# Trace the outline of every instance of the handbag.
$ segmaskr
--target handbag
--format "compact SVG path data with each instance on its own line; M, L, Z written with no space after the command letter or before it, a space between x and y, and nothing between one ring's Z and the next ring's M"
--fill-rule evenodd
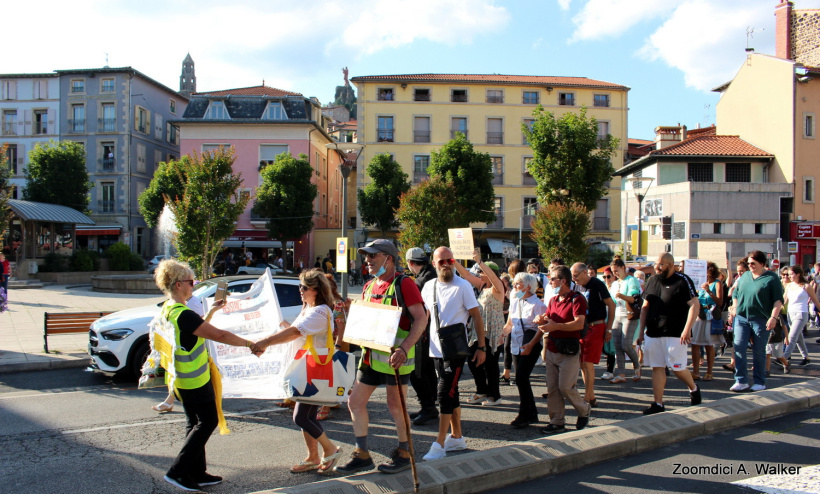
M438 335L443 359L448 361L463 358L465 359L469 357L469 349L466 332L466 327L463 323L442 327L440 326L439 311L437 297L437 281L434 281L433 291L434 293L434 312L438 329Z
M580 351L580 340L577 338L556 338L550 337L555 344L559 354L570 355L577 355Z
M714 319L714 317L711 321L710 335L723 335L725 328L724 321L721 319Z
M331 321L332 316L328 315L327 348L321 349L315 348L312 335L307 336L305 344L297 353L283 375L283 385L286 397L296 402L317 405L335 406L346 401L354 383L356 374L355 355L334 349Z
M629 304L629 303L626 304L627 314L627 319L630 320L640 319L641 310L643 305L643 298L641 294L636 294L638 295L633 296L633 303Z

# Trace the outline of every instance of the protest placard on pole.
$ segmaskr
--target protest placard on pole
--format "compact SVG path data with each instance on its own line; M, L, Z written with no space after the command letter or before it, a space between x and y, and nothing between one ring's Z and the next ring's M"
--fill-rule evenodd
M461 228L459 229L448 229L449 241L449 246L455 259L465 259L472 260L474 253L474 244L472 230L471 228Z
M395 344L395 340L402 311L402 307L374 303L360 300L352 302L347 318L343 340L346 342L373 349L389 352Z
M698 259L714 262L718 268L724 269L728 269L728 248L726 242L712 241L697 241Z

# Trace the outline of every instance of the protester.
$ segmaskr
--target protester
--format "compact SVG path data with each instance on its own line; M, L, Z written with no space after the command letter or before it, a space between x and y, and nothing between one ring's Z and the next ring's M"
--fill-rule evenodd
M284 320L280 325L280 331L257 342L258 349L254 354L261 355L267 347L297 340L296 346L305 346L306 336L312 336L313 344L316 349L326 349L327 333L333 316L331 306L335 301L330 285L322 272L318 270L311 270L301 273L299 289L303 303L303 309L292 324ZM308 453L307 458L290 469L291 473L303 473L315 470L323 474L330 473L342 454L342 448L334 445L327 436L317 416L320 410L320 405L297 403L294 409L293 422L301 428ZM318 448L321 444L323 453L320 459Z
M704 319L699 317L693 326L691 344L693 372L691 377L695 380L701 379L700 373L701 355L701 347L705 350L707 362L707 371L703 378L704 382L713 380L713 370L715 358L715 348L723 342L723 334L713 334L711 329L713 320L720 318L708 317L716 306L722 318L721 308L724 300L723 285L719 280L719 269L715 263L708 261L706 274L707 280L700 288L698 295L699 302Z
M735 302L733 296L734 291L738 285L743 274L749 270L747 262L745 258L738 261L736 267L736 276L735 276L727 294L730 304L730 311ZM735 367L735 361L734 352L730 356L730 364L723 364L722 368L733 373L734 373ZM728 336L725 338L730 338L727 344L733 342L734 329L731 323L728 326ZM727 315L727 323L729 319Z
M461 324L467 325L469 317L473 319L478 341L485 342L484 325L478 303L471 286L467 281L454 275L455 260L451 251L446 247L440 247L434 251L433 262L437 272L437 280L426 284L422 292L423 300L431 316L430 323L431 332L430 355L434 359L438 381L438 398L440 409L438 434L424 460L433 460L445 457L447 452L466 449L467 445L462 433L458 384L466 358L452 358L445 361L438 334L440 328ZM472 359L478 367L484 364L487 350L486 346L478 346Z
M638 342L645 341L644 350L646 362L652 369L653 403L642 412L647 415L665 411L663 397L667 379L665 369L668 368L689 388L690 402L693 406L702 403L701 390L695 383L687 367L687 346L691 339L692 326L697 318L700 306L694 284L688 276L676 270L673 255L666 253L659 256L654 267L656 274L648 280L644 292L644 300L641 312Z
M614 317L613 332L613 342L615 347L617 366L616 374L609 382L616 384L626 382L626 355L630 358L634 371L632 380L636 382L641 380L641 367L640 360L633 344L638 328L638 319L629 319L627 304L634 304L636 296L641 294L640 286L636 278L627 272L625 265L621 259L617 258L612 261L610 268L618 279L616 293L614 297L617 305Z
M2 287L6 294L6 297L8 297L8 283L10 276L10 264L3 253L0 251L0 287Z
M209 365L209 356L205 343L206 339L233 346L247 347L254 351L259 349L253 343L230 332L218 329L208 322L216 310L222 306L221 302L214 303L204 320L192 310L184 305L191 297L194 281L194 273L187 264L174 260L163 260L155 270L155 280L157 285L169 298L162 307L159 323L172 325L175 338L172 355L162 355L167 360L173 362L175 372L174 389L183 406L187 421L186 438L183 447L164 477L167 482L184 490L197 491L203 486L219 484L222 477L208 474L206 466L205 445L219 423L221 412L217 407L212 374L212 368L218 379L215 366Z
M746 272L737 283L732 295L734 304L730 311L730 322L734 322L735 384L730 388L734 393L748 390L757 391L764 390L766 381L765 370L765 353L771 330L775 325L783 303L783 290L777 275L767 269L767 258L765 253L758 250L749 253L747 260L750 271ZM746 349L751 338L753 346L753 384L750 389L748 382Z
M802 267L798 265L790 266L788 273L790 282L785 288L784 303L788 308L789 331L788 338L788 343L784 351L785 360L789 359L796 346L800 351L802 359L799 365L804 366L810 363L808 349L804 340L803 329L807 326L809 311L809 300L816 305L820 305L814 291L810 286L804 275Z
M351 392L348 404L353 424L356 447L348 463L334 467L336 472L348 474L371 469L375 466L368 449L368 432L369 420L367 404L373 392L380 386L386 386L388 408L397 428L398 444L391 454L391 460L378 466L382 473L397 473L410 468L409 441L406 430L407 413L401 407L402 395L406 398L409 376L415 368L415 345L427 325L427 318L419 289L412 279L398 273L396 269L399 256L396 246L388 239L375 239L357 251L365 258L368 271L373 277L363 289L362 300L402 307L402 312L396 337L394 350L390 353L364 347L355 384ZM396 368L400 376L397 382Z
M616 362L616 354L614 342L611 338L604 343L603 351L606 356L606 370L599 378L603 380L610 380L614 378L614 373ZM615 300L615 295L618 289L618 283L614 284L615 276L608 265L604 270L602 276L612 299ZM614 322L614 314L608 317Z
M339 292L334 276L326 273L324 275L328 282L330 288L331 294L332 311L333 319L333 339L337 348L345 352L349 351L349 344L343 341L344 333L346 325L347 313L349 312L351 301L350 299L343 299ZM332 407L322 406L317 415L317 420L322 421L330 417L331 413L331 408L338 408L339 404Z
M504 359L503 363L504 369L499 381L513 386L515 383L511 376L511 372L513 364L513 357L511 353L511 343L509 337L505 337L504 346ZM508 274L510 278L510 291L509 289L506 295L508 309L509 307L509 303L514 295L513 281L516 275L526 269L521 260L515 259L508 265Z
M535 319L546 311L546 306L536 293L537 287L537 279L531 273L517 273L513 282L514 295L510 304L510 310L508 319L503 329L504 334L511 347L510 352L515 361L516 371L516 383L520 400L518 416L510 423L514 428L523 428L539 421L537 409L530 381L530 376L540 355L542 342Z
M580 340L586 317L587 306L585 297L570 288L572 275L569 268L565 266L555 266L550 269L550 284L556 294L547 305L546 313L534 319L540 331L544 333L547 342L546 363L546 380L548 392L547 403L550 423L540 431L545 434L553 434L565 432L565 400L570 402L578 414L576 425L577 430L583 429L589 422L591 409L591 405L582 399L576 387L580 365Z

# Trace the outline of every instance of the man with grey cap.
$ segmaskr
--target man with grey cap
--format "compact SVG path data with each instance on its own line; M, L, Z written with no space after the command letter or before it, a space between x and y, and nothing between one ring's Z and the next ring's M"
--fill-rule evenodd
M362 297L364 301L402 307L402 313L392 352L385 352L363 347L356 382L351 392L348 404L353 425L356 447L348 463L334 467L335 472L348 474L371 469L375 466L367 447L369 419L367 404L373 392L381 385L386 385L388 409L396 424L398 435L398 447L392 452L390 461L379 465L378 469L384 473L396 473L410 468L409 441L406 431L406 415L401 406L401 392L406 398L409 375L414 369L415 344L427 325L427 317L419 289L411 279L397 272L398 250L390 240L378 238L357 251L363 256L369 273L374 277L364 287ZM395 372L397 368L400 377L398 383Z
M436 406L436 394L437 380L433 361L429 356L429 316L428 323L424 332L417 342L415 355L416 361L415 369L410 375L410 381L420 403L421 410L410 414L414 425L425 425L432 421L438 421L439 412ZM436 279L437 274L424 251L418 247L414 247L407 250L406 257L408 269L413 273L417 287L421 290L428 281Z

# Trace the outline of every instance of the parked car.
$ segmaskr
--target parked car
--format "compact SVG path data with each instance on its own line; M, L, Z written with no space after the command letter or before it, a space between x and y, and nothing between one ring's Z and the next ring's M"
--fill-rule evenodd
M96 320L91 326L89 333L89 342L88 351L94 363L94 368L105 373L120 373L135 377L140 377L142 366L149 354L149 324L160 311L161 303L117 312ZM228 295L247 292L260 276L237 275L224 277L211 278L196 285L192 296L199 297L205 307L210 307L219 281L228 281ZM300 281L295 278L274 277L274 286L284 320L293 321L299 314L302 304L298 286Z
M157 255L149 261L147 269L149 273L153 274L156 268L161 261L165 259L165 255Z
M278 266L261 261L257 261L256 263L250 266L242 266L237 269L237 274L254 274L259 275L263 274L267 268L271 268L271 273L275 275L288 275L293 274L292 271L283 269Z

